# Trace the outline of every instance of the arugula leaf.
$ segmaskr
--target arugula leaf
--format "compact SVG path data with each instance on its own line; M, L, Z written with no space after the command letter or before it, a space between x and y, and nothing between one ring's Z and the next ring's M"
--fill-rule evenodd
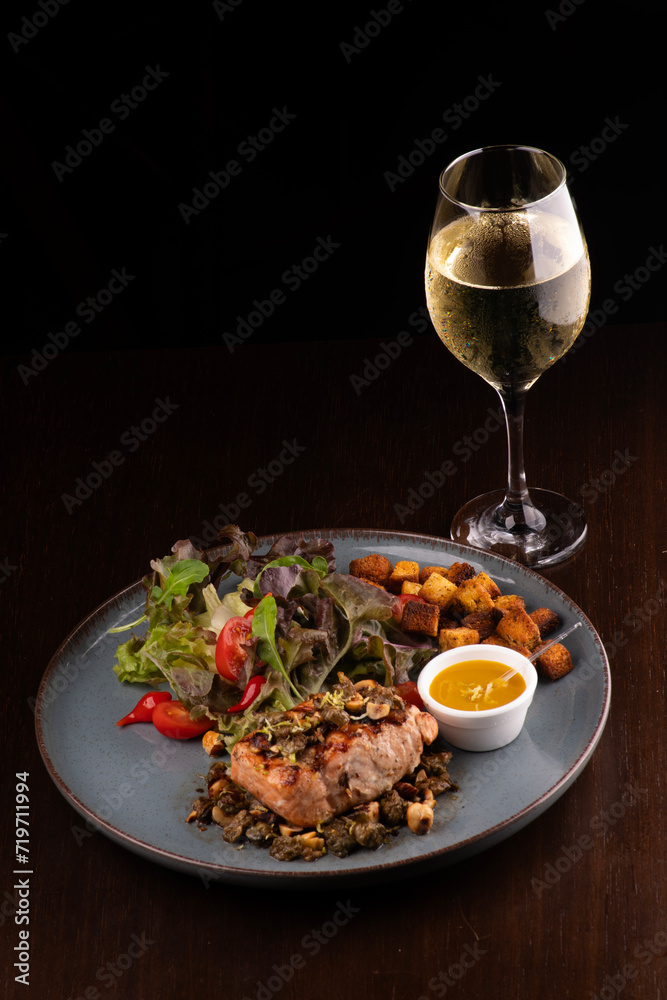
M209 574L208 566L199 560L191 559L186 559L177 562L169 569L167 575L164 579L164 587L154 586L151 591L151 596L156 603L163 603L169 610L175 595L186 596L191 583L201 583Z
M257 651L260 658L275 670L282 674L299 702L303 700L302 696L293 683L284 665L277 648L275 638L277 619L277 607L275 599L271 596L265 596L256 607L252 620L251 635L258 639Z
M151 613L157 607L165 607L168 611L172 611L172 602L178 598L188 598L185 607L190 603L191 596L188 592L191 585L203 582L208 576L208 566L199 560L191 559L176 560L168 564L175 557L167 557L167 559L152 560L151 565L154 571L153 576L157 573L162 585L154 584L151 588L150 575L144 578L144 585L148 591L146 602L146 611L138 620L123 626L109 629L110 634L118 633L135 627L153 617ZM184 611L182 606L178 612Z

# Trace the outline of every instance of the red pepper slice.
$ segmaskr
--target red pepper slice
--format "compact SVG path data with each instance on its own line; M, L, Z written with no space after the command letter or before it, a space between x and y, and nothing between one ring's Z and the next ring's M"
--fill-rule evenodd
M170 693L164 691L160 692L150 692L142 697L132 711L127 715L116 723L117 727L137 722L148 722L152 721L153 711L156 705L162 702L171 701L172 697Z
M244 711L255 701L265 680L264 675L255 675L250 679L245 688L240 702L226 709L226 713L236 713Z

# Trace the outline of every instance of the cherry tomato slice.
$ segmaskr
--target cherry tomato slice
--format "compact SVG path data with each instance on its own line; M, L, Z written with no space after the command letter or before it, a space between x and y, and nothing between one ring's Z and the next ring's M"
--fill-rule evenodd
M178 701L173 700L168 702L164 701L158 704L153 711L152 721L157 730L163 735L173 739L182 740L189 739L201 735L214 727L214 723L209 719L195 721L191 719L188 710Z
M159 692L150 692L141 698L133 710L115 724L118 726L139 722L151 722L153 711L157 704L171 700L171 694L165 691Z
M405 605L410 602L427 603L425 599L416 595L406 594L400 594L397 598L392 608L392 615L395 620L400 623Z
M235 681L238 677L247 657L247 651L242 644L248 641L252 627L252 618L235 616L228 620L224 626L217 640L215 653L216 667L219 673L228 680Z
M413 705L421 711L426 709L419 693L417 684L413 681L407 681L395 686L398 693L405 702Z

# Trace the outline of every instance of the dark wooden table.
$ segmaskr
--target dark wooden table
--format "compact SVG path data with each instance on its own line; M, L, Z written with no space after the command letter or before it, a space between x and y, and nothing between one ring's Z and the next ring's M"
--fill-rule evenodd
M479 432L498 405L493 391L452 359L434 336L404 337L400 353L383 368L374 361L397 337L403 317L385 339L275 345L246 343L232 353L219 349L84 353L63 350L26 383L17 369L26 357L9 359L4 372L2 594L7 633L3 659L2 944L3 995L60 998L126 997L331 998L517 998L662 997L667 974L665 664L666 538L664 511L666 453L665 326L602 327L534 386L527 406L526 457L529 483L559 490L583 502L590 523L587 544L573 560L544 574L582 607L600 633L612 666L613 692L609 722L589 766L554 806L515 836L465 862L417 877L344 891L274 892L203 881L145 861L97 833L82 840L73 834L81 819L55 788L38 754L32 707L41 677L58 644L92 609L145 572L150 558L167 552L176 538L202 534L223 508L246 505L234 519L257 534L316 528L394 529L447 537L450 517L465 500L505 480L505 432ZM27 771L30 803L30 895L19 892L14 871L15 774ZM417 511L405 513L406 499L448 457L458 469ZM29 930L29 990L14 981L19 930ZM297 453L294 461L259 488L260 471L277 461L286 441ZM112 472L76 504L77 482L110 460ZM604 828L588 850L575 851L582 838Z

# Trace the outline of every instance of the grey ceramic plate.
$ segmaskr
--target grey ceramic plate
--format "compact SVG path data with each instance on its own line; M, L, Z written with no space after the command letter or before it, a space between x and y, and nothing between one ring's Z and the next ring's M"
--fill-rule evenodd
M248 844L242 848L226 845L215 825L202 830L184 820L210 763L198 739L187 742L169 741L148 724L117 728L115 723L134 706L146 687L119 683L112 669L118 636L108 634L109 628L135 620L143 611L144 590L138 582L99 607L66 639L49 664L39 690L36 709L37 740L44 762L59 790L84 819L72 832L83 839L99 832L149 860L210 880L219 880L273 888L312 888L403 876L464 859L507 838L538 817L562 795L586 766L604 729L610 703L610 673L602 642L587 618L560 590L532 571L491 554L430 536L368 531L308 531L295 535L327 538L334 542L338 568L346 572L350 560L375 551L393 560L406 559L426 564L446 564L463 559L494 578L504 593L521 593L529 610L546 605L557 612L565 627L580 621L584 624L566 641L577 668L556 684L541 681L520 737L505 749L479 754L455 751L449 770L461 791L439 797L431 834L417 838L406 829L376 852L360 851L343 860L328 854L317 862L274 862L266 851ZM261 552L276 539L268 537L261 540Z

